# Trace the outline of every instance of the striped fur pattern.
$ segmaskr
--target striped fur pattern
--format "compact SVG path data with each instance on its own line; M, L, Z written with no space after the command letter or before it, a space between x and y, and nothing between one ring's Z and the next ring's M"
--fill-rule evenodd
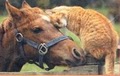
M65 26L74 33L78 36L81 41L82 46L81 47L85 52L89 53L94 57L97 59L105 59L105 70L106 74L113 74L114 68L114 59L116 54L116 50L118 42L118 36L111 23L106 17L99 13L93 10L89 9L84 9L81 7L75 6L71 7L63 6L58 6L60 7L56 7L46 12L51 18L51 22L56 26L61 27L65 27ZM61 22L61 19L64 19L62 18L66 19L67 25L64 24L66 23Z

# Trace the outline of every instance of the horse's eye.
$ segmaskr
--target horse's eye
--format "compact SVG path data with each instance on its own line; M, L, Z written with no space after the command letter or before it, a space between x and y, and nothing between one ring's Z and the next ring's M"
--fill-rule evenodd
M35 33L41 33L39 32L44 31L40 28L36 28L32 31Z

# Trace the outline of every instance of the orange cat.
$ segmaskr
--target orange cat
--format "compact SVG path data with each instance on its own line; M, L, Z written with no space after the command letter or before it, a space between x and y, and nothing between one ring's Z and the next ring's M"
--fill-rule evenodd
M99 13L93 10L88 9L84 9L81 7L75 6L71 7L63 6L58 6L60 7L56 7L46 12L50 17L51 18L51 22L56 26L62 28L62 27L66 27L78 36L81 41L82 45L83 46L81 46L83 50L90 54L97 59L105 58L105 73L108 74L113 74L114 72L114 62L116 51L118 40L118 36L116 32L113 28L113 26L109 20L106 17Z

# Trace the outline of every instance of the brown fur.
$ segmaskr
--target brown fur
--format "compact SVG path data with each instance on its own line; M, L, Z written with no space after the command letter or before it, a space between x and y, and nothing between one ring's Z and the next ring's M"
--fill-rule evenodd
M42 15L39 13L43 12L39 9L38 11L37 8L31 8L27 5L29 7L26 7L26 4L23 4L23 7L20 9L18 9L9 4L9 2L7 2L5 3L8 13L9 13L9 17L4 21L0 27L0 71L19 71L26 62L24 59L21 59L20 51L19 46L18 47L15 37L14 33L15 35L14 29L17 28L19 32L23 34L24 37L34 41L38 43L44 43L48 42L53 39L58 37L62 36L62 32L61 34L54 26L50 24L51 23L47 21L43 19L42 20ZM73 52L73 48L77 50L76 51L80 49L77 49L77 45L72 41L69 38L58 43L49 49L49 51L45 56L44 62L49 66L55 67L54 66L59 64L60 65L67 65L66 61L64 60L68 60L72 62L75 62L80 59L77 58L73 55L72 50ZM27 45L25 45L24 48L25 53L28 60L30 60L29 59L38 61L39 55L38 50L34 49L34 48ZM41 29L41 32L39 33L32 32L37 28ZM36 15L35 13L34 15L36 9Z
M113 74L114 68L114 59L116 54L116 50L118 41L118 36L116 32L113 28L113 26L109 20L106 17L99 13L93 10L89 9L84 9L80 7L76 6L73 7L61 6L52 9L46 12L50 15L51 19L51 21L55 26L62 27L66 27L73 32L80 38L82 46L81 46L83 50L90 54L97 59L105 58L105 70L106 74ZM67 25L61 22L61 19L66 19Z

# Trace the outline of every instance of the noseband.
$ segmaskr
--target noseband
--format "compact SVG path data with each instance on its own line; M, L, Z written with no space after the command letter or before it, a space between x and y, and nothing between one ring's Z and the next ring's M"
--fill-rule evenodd
M44 69L43 62L43 58L46 54L46 52L47 54L49 50L48 49L61 41L68 39L70 37L65 36L61 36L50 41L46 43L38 43L26 38L23 38L25 37L21 34L23 33L21 33L16 29L13 31L15 32L15 36L16 40L19 44L20 52L22 56L23 59L24 57L24 60L28 60L28 61L29 63L33 63L40 67L40 68ZM25 52L23 46L26 45L27 44L32 47L38 50L39 56L39 63L35 62L37 61L31 60L26 59L28 58L25 56Z

